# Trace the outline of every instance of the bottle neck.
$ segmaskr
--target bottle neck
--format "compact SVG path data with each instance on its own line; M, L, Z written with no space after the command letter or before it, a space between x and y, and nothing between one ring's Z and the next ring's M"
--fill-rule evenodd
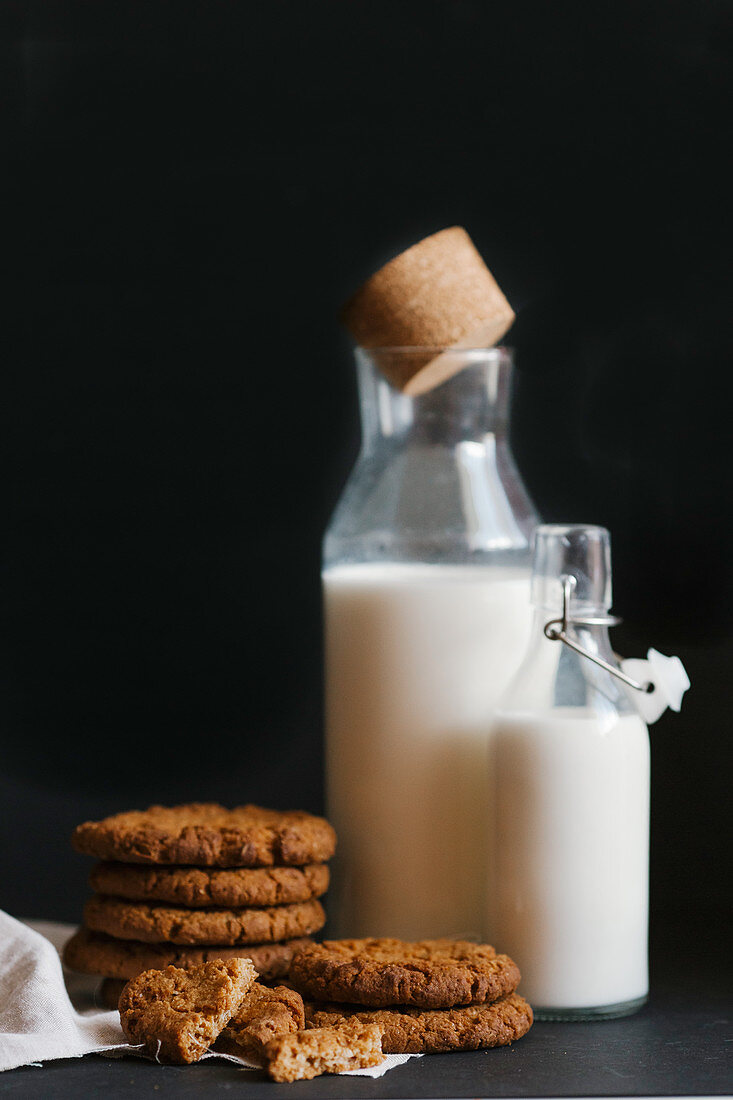
M564 606L570 619L604 618L612 604L610 536L606 529L595 525L571 524L541 524L534 533L533 568L531 599L534 606L553 609L560 615Z
M376 561L486 565L504 565L523 570L528 569L530 538L538 518L511 456L506 436L512 359L505 349L438 349L459 359L463 368L429 393L408 396L390 386L377 366L378 352L357 351L363 432L361 452L337 507L324 544L324 561L329 565L339 562ZM403 353L432 357L437 349L383 349L380 354L398 355Z
M493 437L493 447L505 447L508 428L512 365L510 353L505 349L468 349L461 353L466 365L440 386L420 396L409 396L398 391L387 381L378 366L378 356L364 349L357 349L358 378L362 429L362 453L369 454L386 444L391 447L415 445L453 447L461 443L485 443L488 437Z
M507 698L508 703L520 709L546 710L561 707L607 710L612 707L614 714L635 714L636 710L621 682L604 669L560 640L552 640L545 635L547 622L558 620L559 614L547 608L535 606L530 643L524 660ZM566 634L590 655L598 657L612 665L617 663L606 625L577 624L570 622L567 626Z

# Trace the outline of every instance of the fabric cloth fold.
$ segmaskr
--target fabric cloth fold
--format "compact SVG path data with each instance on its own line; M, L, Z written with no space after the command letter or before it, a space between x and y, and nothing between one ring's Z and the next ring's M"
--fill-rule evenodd
M40 933L0 911L0 1070L61 1058L78 1057L91 1052L100 1052L126 1044L117 1013L110 1011L77 1011L68 994L57 949L50 940Z
M73 1058L92 1053L120 1056L143 1056L141 1047L127 1043L116 1012L100 1008L95 1003L95 992L100 980L71 974L64 975L59 954L66 941L75 930L74 926L47 922L22 923L0 910L0 1071L62 1058ZM350 1071L349 1075L378 1077L415 1055L387 1055L381 1065L369 1069ZM204 1058L219 1058L249 1069L253 1064L234 1056L210 1052Z

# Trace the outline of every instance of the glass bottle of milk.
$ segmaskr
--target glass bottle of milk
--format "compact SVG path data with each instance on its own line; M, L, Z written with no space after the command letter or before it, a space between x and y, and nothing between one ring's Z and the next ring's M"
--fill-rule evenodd
M486 730L496 701L519 664L529 636L529 542L537 517L516 469L508 443L508 413L512 365L510 352L504 349L411 349L357 350L362 429L362 450L324 538L324 572L327 812L340 838L329 905L330 929L338 936L395 936L408 939L483 935L486 813ZM381 357L414 356L424 360L441 352L450 359L451 378L421 396L407 396L393 388L380 371Z
M488 896L492 940L516 960L522 974L522 991L540 1017L562 1019L623 1016L640 1008L647 996L649 797L649 741L647 729L631 700L632 693L613 675L555 636L562 625L563 597L566 608L565 636L587 653L618 667L607 636L611 601L610 535L603 527L543 525L536 530L532 584L534 623L527 655L498 707L489 743L495 814L495 855Z

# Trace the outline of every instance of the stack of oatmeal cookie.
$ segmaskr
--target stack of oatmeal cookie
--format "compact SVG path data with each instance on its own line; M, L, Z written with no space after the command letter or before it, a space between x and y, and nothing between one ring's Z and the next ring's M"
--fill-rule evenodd
M72 837L73 846L79 851L102 860L93 867L89 881L95 893L84 908L84 924L65 947L64 962L71 969L103 977L102 1000L114 1007L124 982L149 969L195 966L206 961L250 957L261 979L273 979L287 974L294 952L310 944L310 935L323 927L326 917L320 901L330 882L326 861L335 853L335 832L326 820L300 811L280 812L249 805L229 810L215 804L191 804L169 808L157 806L79 825Z
M491 946L446 940L406 942L390 938L313 942L297 952L290 966L290 983L303 995L308 1028L339 1027L357 1020L365 1024L378 1024L382 1029L382 1049L384 1053L434 1053L488 1048L507 1044L523 1036L532 1025L533 1015L529 1004L516 992L521 976L516 964L506 955L498 954Z

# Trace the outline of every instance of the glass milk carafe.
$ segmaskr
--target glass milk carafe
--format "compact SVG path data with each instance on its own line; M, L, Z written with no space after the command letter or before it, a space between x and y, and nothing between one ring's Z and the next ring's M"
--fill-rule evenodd
M487 808L485 762L487 728L494 704L520 662L529 634L529 539L537 518L516 469L507 439L511 354L501 349L410 349L357 350L362 426L362 449L324 539L324 574L327 812L340 837L329 907L330 929L337 936L395 936L408 939L482 935ZM435 356L441 350L461 369L439 387L411 398L391 387L379 369L380 356Z
M493 873L487 893L491 936L517 962L522 974L522 991L540 1017L570 1019L627 1015L642 1005L647 995L649 800L649 737L626 686L587 655L619 668L608 639L611 598L610 537L604 527L544 525L536 530L532 584L534 620L527 656L498 706L489 742L495 816ZM556 637L562 629L568 642Z

